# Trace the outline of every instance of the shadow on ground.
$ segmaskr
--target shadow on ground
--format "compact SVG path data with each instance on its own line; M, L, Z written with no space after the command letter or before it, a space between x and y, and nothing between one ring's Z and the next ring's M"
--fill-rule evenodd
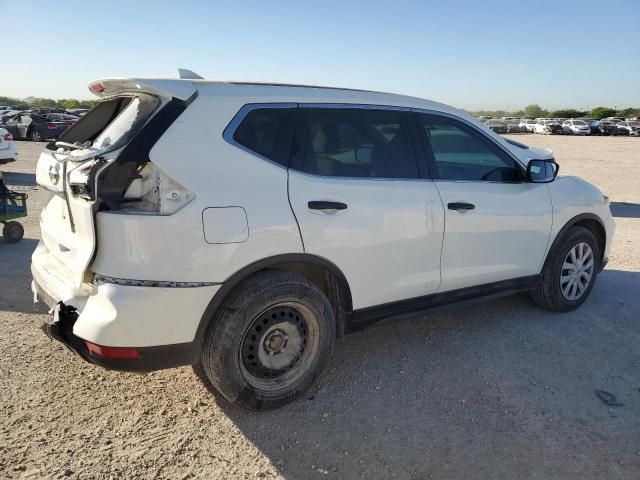
M38 244L38 240L28 238L24 238L17 243L8 244L0 237L0 285L4 286L0 294L0 311L13 311L25 313L33 313L34 309L30 287L31 282L30 261L31 255Z
M457 305L419 318L379 325L339 341L331 362L314 391L302 399L275 411L249 413L222 405L228 415L241 430L290 479L306 479L331 475L335 478L525 478L535 473L542 478L582 478L586 475L631 478L640 470L640 376L637 367L640 363L640 327L638 323L640 272L604 271L586 305L568 314L549 313L536 307L526 295ZM595 395L595 390L607 390L625 404L611 409Z
M640 204L635 203L619 202L611 202L610 207L613 217L634 218L640 218Z

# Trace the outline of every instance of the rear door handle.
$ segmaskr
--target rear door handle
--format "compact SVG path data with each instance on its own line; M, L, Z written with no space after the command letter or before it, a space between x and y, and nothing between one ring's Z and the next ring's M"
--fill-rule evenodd
M347 204L341 202L325 201L308 201L308 208L314 210L343 210L347 209Z
M470 203L458 202L454 202L452 203L448 203L448 209L453 210L464 211L473 210L476 206Z

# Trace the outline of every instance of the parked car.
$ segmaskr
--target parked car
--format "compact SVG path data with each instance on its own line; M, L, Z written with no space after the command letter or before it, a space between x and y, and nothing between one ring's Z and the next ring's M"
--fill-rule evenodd
M68 109L65 111L69 114L74 115L79 117L83 115L89 111L89 109L81 108L77 108L73 109Z
M490 119L485 122L485 123L491 130L497 133L502 134L507 133L507 127L506 123L502 120L496 119Z
M520 120L520 124L519 124L522 131L525 132L533 133L536 122L535 120L531 119L526 119L524 118Z
M495 118L491 116L480 116L479 118L478 116L478 121L483 122L481 123L486 123L486 121Z
M73 125L78 121L79 117L74 115L65 114L57 113L51 113L44 116L50 121L62 122L69 126Z
M22 140L43 141L49 139L56 139L67 127L66 122L50 121L44 116L34 113L20 113L4 121L2 126L8 130L16 140Z
M32 257L33 291L37 299L51 306L54 320L43 329L90 362L110 369L144 371L192 364L207 386L234 404L257 409L280 406L296 398L311 386L329 359L336 338L386 318L495 292L528 291L539 305L560 313L572 310L584 303L608 257L614 226L607 198L595 187L575 177L560 177L551 152L508 140L461 111L445 105L411 97L365 91L300 86L137 78L100 80L89 86L103 101L41 152L36 171L37 183L52 194L40 217L42 238Z
M617 135L621 134L617 126L618 121L604 120L594 122L591 126L591 134L603 135L607 136L612 135Z
M640 121L623 121L616 125L619 133L627 135L636 136L640 135Z
M63 109L58 107L31 107L29 110L30 112L35 113L42 115L44 115L52 113L61 113L63 114L67 112Z
M15 143L13 140L12 134L6 129L0 127L0 161L4 161L14 159L17 155Z
M507 118L503 118L506 128L506 132L509 133L522 133L523 130L520 126L520 119L518 118L513 117L509 117Z
M545 134L563 134L563 128L561 124L554 120L548 119L550 120L538 120L534 128L534 133Z
M590 135L590 127L588 123L582 120L570 119L572 120L565 120L562 125L563 131L565 134L586 135Z
M0 124L4 123L4 121L22 112L19 110L3 110L5 111L0 111Z

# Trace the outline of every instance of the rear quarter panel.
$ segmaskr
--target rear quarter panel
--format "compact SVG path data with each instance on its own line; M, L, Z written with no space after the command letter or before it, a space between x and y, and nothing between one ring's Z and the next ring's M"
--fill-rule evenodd
M222 282L246 265L270 256L287 253L301 253L303 249L297 225L288 201L287 188L287 170L231 145L223 139L223 131L239 109L252 99L233 96L216 96L215 91L205 89L175 122L151 150L150 158L164 173L197 195L188 206L171 216L136 215L101 212L97 216L98 251L93 266L95 273L122 278L201 282ZM249 234L245 241L215 245L206 241L203 230L203 210L212 207L242 207L246 213Z

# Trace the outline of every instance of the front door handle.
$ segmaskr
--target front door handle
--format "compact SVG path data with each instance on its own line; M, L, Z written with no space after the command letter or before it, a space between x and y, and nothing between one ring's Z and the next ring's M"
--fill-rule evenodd
M347 208L347 204L341 202L325 201L308 201L308 208L314 210L344 210Z
M458 202L454 202L452 203L448 203L448 209L452 210L465 211L473 210L476 206L470 203Z

